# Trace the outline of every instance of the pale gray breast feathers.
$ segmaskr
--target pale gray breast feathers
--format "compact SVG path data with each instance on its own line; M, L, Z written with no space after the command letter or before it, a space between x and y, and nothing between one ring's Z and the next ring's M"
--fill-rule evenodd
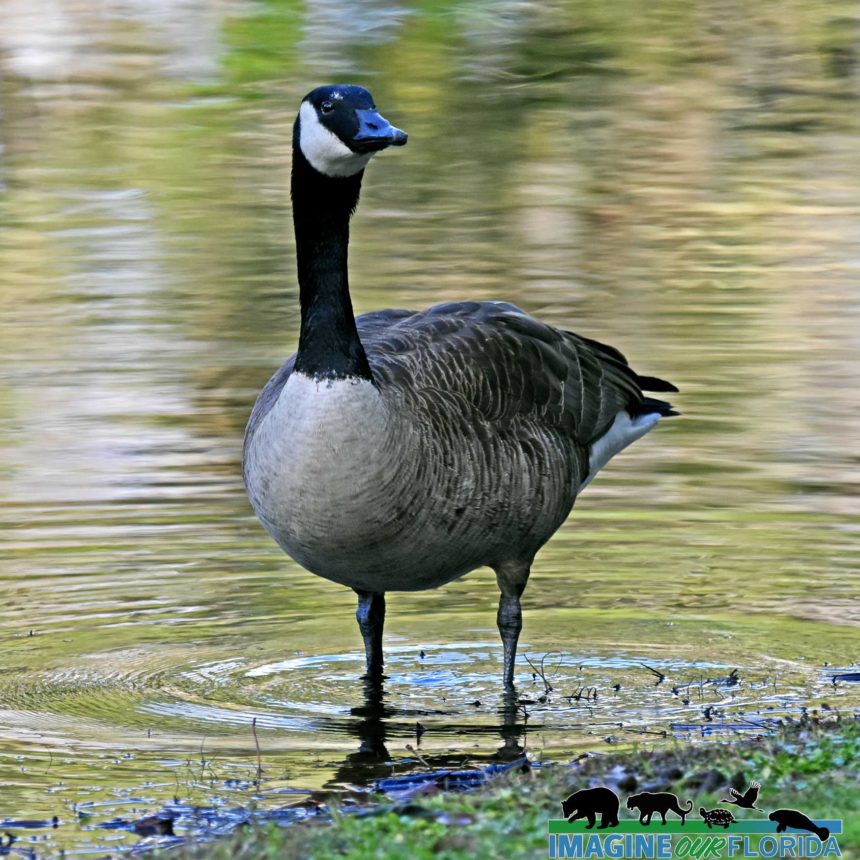
M380 590L432 587L479 565L532 556L564 521L589 470L591 447L625 408L634 416L643 400L636 376L616 350L538 322L509 303L458 302L418 312L391 310L360 316L356 323L373 372L378 411L364 410L357 399L349 415L337 407L327 386L308 415L320 425L306 426L299 421L304 405L289 397L293 360L288 361L267 384L253 411L246 435L245 478L255 508L281 545L309 569L355 588L373 581ZM352 425L365 434L360 439L335 441L323 453L312 437L325 437L323 421ZM334 528L344 546L340 554L330 538ZM404 565L410 569L409 583L401 582ZM379 521L368 529L368 511ZM386 443L382 457L376 449L381 438Z

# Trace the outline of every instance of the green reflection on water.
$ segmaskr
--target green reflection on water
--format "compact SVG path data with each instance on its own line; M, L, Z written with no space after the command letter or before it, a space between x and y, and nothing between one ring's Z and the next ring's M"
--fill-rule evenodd
M238 475L242 427L259 386L295 345L298 324L288 194L290 132L297 99L325 79L365 81L385 114L410 132L410 145L371 167L353 232L352 279L357 310L479 297L509 299L549 321L617 344L643 371L675 380L683 414L615 461L581 500L576 514L539 556L525 600L524 652L534 658L551 651L558 693L597 686L594 706L560 698L534 707L526 740L533 753L559 757L675 724L701 724L708 704L725 723L796 712L804 704L857 708L851 688L828 686L827 664L844 666L856 659L858 560L860 172L856 9L851 4L767 3L736 10L696 3L369 3L333 7L271 2L258 7L190 7L159 18L99 16L82 3L51 38L49 21L0 11L3 135L0 261L0 513L5 647L0 663L0 776L8 815L76 817L72 804L132 797L142 811L179 797L247 805L254 760L249 718L258 716L269 787L312 788L356 777L343 763L361 739L358 641L350 593L303 573L276 550L248 511ZM425 755L480 760L501 745L494 582L483 571L440 591L391 597L388 753L402 759L420 715ZM51 838L64 845L106 844L104 833L64 827ZM744 683L730 690L705 683L736 667ZM520 686L535 699L541 690L523 663ZM658 688L640 662L660 666L670 677ZM98 806L93 822L127 812Z

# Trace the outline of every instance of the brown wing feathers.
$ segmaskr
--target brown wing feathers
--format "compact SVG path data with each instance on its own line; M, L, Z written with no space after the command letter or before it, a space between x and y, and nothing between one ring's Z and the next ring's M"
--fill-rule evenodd
M517 416L539 420L572 435L578 445L587 446L606 431L619 411L625 408L633 415L649 412L675 414L668 403L643 396L642 388L654 391L676 391L673 385L657 378L637 376L617 349L541 323L508 303L462 302L436 306L423 312L387 311L362 316L356 321L374 373L378 380L395 385L408 394L428 389L444 389L448 395L472 404L488 421L508 421Z

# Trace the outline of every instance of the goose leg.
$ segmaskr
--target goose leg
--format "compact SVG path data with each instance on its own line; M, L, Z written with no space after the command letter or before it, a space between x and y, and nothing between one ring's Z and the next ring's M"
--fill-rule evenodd
M378 677L382 675L383 667L383 658L382 643L385 612L385 604L384 593L374 593L355 590L358 597L358 604L356 616L364 641L366 655L367 677Z
M514 668L518 640L522 625L522 617L520 597L525 588L530 570L530 563L510 563L501 565L495 569L498 585L501 592L497 617L497 623L503 644L504 654L503 680L506 688L513 688Z

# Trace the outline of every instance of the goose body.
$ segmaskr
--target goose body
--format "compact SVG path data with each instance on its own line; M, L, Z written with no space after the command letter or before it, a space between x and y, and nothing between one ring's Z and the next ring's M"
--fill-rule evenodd
M668 382L636 374L616 349L552 327L505 302L452 302L420 311L386 310L353 318L346 267L349 219L357 202L363 168L375 150L405 142L405 136L376 114L369 93L358 86L320 87L303 100L294 132L293 197L302 315L299 350L277 371L259 396L245 432L244 475L250 502L266 529L290 556L311 572L356 590L369 674L382 672L381 639L385 592L434 588L484 565L495 569L501 593L498 621L505 649L505 682L512 683L516 642L521 624L520 600L534 555L567 518L578 494L610 458L651 429L661 416L674 414L667 403L644 396L643 390L676 390Z

